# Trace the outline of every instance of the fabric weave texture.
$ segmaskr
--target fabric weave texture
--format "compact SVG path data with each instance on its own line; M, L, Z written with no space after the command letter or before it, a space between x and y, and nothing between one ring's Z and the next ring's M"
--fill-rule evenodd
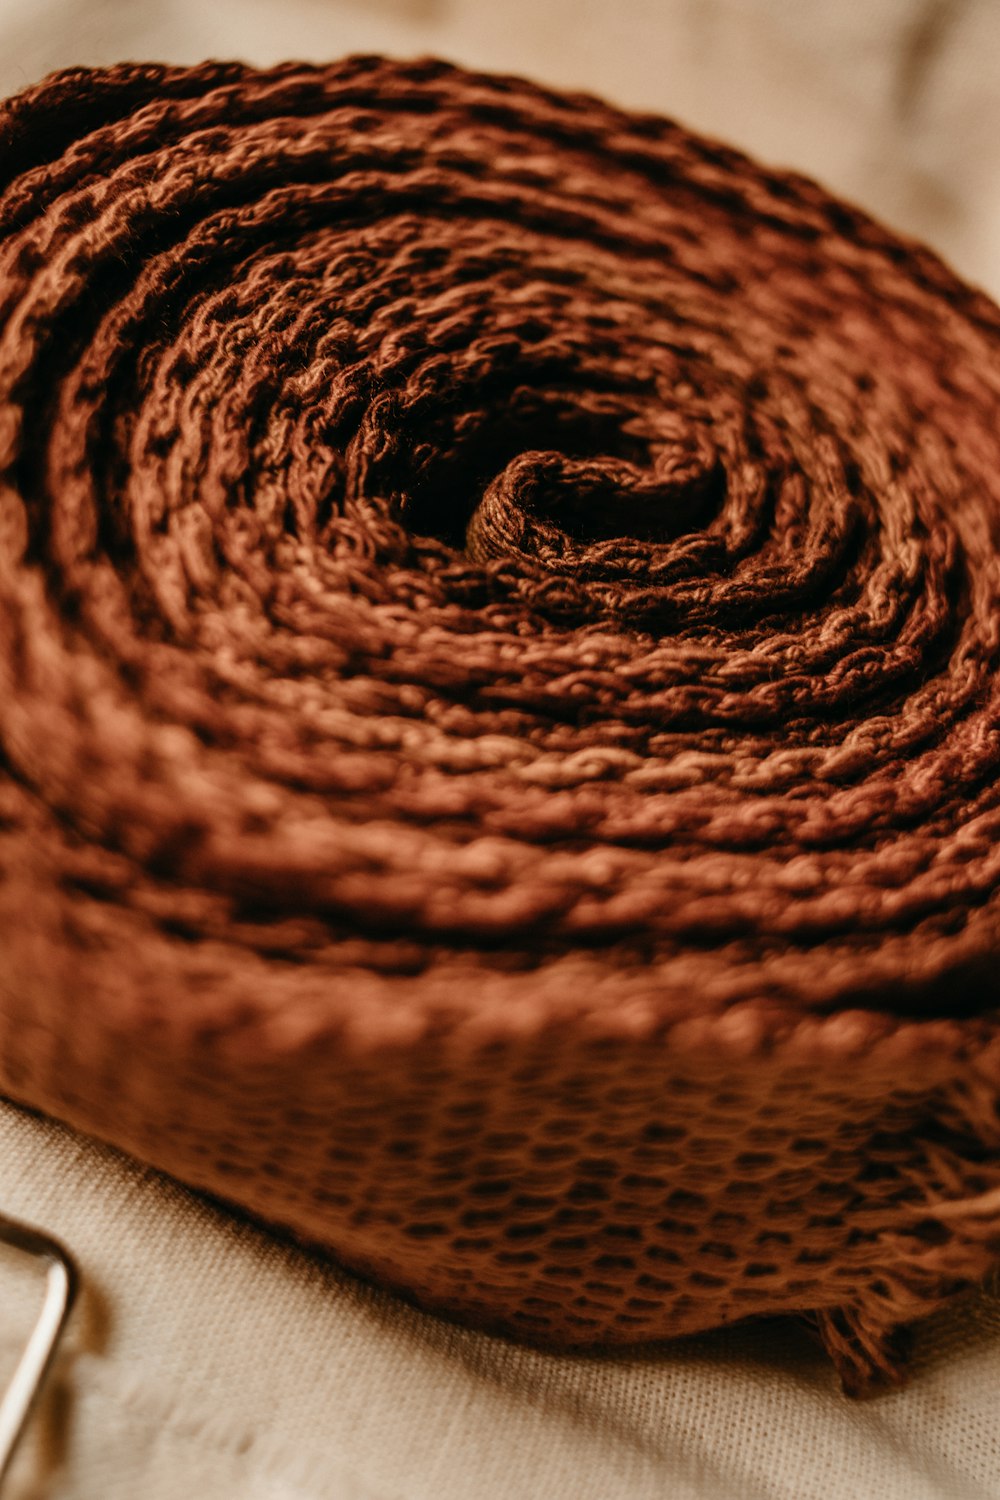
M636 1343L784 1310L809 1316L852 1390L899 1373L901 1328L992 1268L1000 1252L998 583L1000 579L1000 311L935 259L803 179L769 171L668 121L441 64L357 57L327 67L133 66L59 74L0 107L0 1084L6 1092L281 1225L433 1308L552 1347Z

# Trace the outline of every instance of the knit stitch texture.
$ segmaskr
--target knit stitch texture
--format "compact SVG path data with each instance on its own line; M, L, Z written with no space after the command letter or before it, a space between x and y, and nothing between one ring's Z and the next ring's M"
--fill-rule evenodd
M0 106L0 1078L4 1090L299 1235L428 1306L550 1346L634 1343L779 1311L810 1317L852 1389L899 1373L899 1329L993 1267L1000 1254L1000 552L1000 311L935 259L803 179L765 169L668 121L444 65L355 57L328 67L130 66L59 74Z

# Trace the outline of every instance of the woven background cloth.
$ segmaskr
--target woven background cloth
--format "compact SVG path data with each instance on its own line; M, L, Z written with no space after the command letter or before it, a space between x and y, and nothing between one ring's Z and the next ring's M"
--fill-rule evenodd
M31 1115L0 1109L0 1200L6 1210L42 1222L75 1249L87 1283L56 1384L17 1466L8 1500L523 1500L939 1500L990 1500L1000 1494L1000 1431L995 1409L1000 1370L1000 1298L984 1294L921 1329L910 1387L866 1402L841 1398L832 1369L801 1333L786 1323L693 1338L642 1358L555 1357L518 1347L424 1316L212 1208L157 1176ZM36 1306L41 1282L21 1265L1 1260L0 1379Z

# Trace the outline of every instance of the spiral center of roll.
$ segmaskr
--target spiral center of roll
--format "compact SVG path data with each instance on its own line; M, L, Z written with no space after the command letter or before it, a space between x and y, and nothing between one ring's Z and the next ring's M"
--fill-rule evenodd
M479 562L507 555L532 557L544 565L561 568L606 558L618 543L641 542L647 549L708 525L725 495L725 471L706 433L683 434L689 441L667 441L647 445L643 460L609 454L581 457L550 450L527 451L512 459L486 489L467 526L464 545L470 558Z

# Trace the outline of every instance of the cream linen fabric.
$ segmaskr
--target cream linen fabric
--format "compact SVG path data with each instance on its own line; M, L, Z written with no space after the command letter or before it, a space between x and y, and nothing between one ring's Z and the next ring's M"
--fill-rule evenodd
M8 1500L478 1500L932 1500L991 1500L1000 1495L1000 1297L983 1295L922 1329L911 1387L864 1403L841 1397L831 1370L801 1332L788 1324L722 1332L633 1358L555 1358L450 1326L378 1293L106 1150L26 1113L0 1106L0 1204L59 1235L76 1252L86 1284L56 1381L18 1460ZM0 1262L0 1359L9 1367L39 1302L41 1275L10 1256Z
M1000 1500L1000 1300L984 1295L923 1331L910 1389L859 1405L840 1397L828 1366L794 1327L728 1331L638 1359L554 1359L455 1329L370 1290L108 1152L28 1115L0 1105L0 1209L63 1236L80 1260L87 1292L75 1316L68 1353L9 1485L14 1500L541 1500ZM437 53L474 66L512 70L665 112L779 163L802 168L943 251L961 272L1000 293L1000 4L995 0L362 0L0 0L0 92L10 92L55 67L133 57L191 61L218 54L264 63L286 56L330 57L352 50ZM37 1272L0 1258L0 1383L30 1322L42 1287Z

